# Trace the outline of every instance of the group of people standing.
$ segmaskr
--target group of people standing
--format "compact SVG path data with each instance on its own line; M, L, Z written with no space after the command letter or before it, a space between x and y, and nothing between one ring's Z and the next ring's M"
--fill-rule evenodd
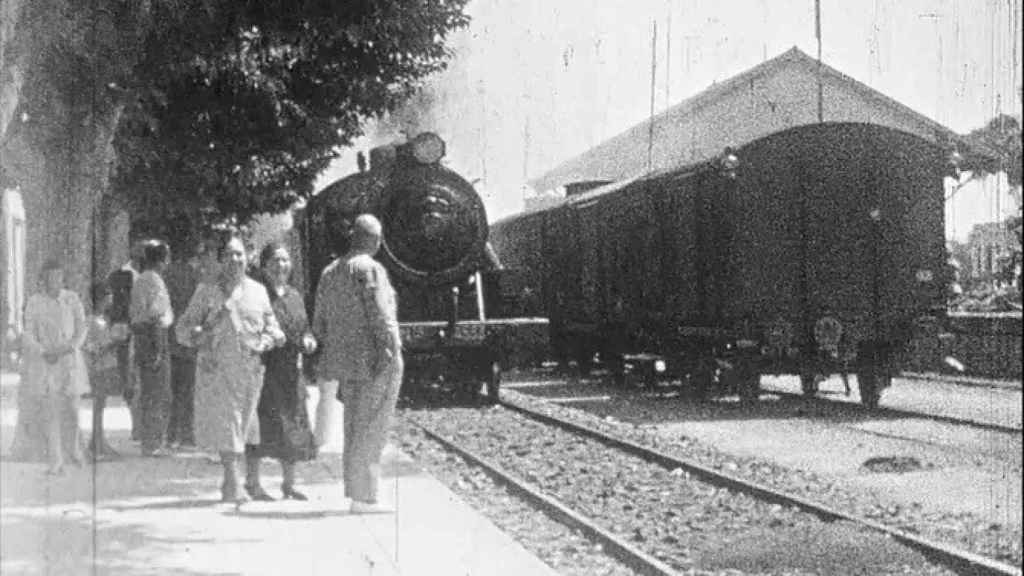
M337 397L344 405L344 482L353 512L388 511L377 500L380 459L403 372L394 293L386 271L373 257L382 243L382 226L373 216L363 215L355 220L350 251L325 268L318 285L312 322L307 316L304 297L291 283L292 257L285 243L270 243L260 252L258 272L249 276L246 246L239 236L225 232L202 244L193 263L171 263L167 244L149 240L132 251L136 267L128 265L92 287L93 316L88 319L77 294L64 288L63 267L55 260L43 265L42 290L27 301L25 318L23 383L19 391L19 421L12 451L16 457L46 457L51 474L61 474L66 460L82 464L85 444L78 434L78 399L90 391L93 398L93 436L88 446L94 458L117 456L104 437L102 415L108 397L121 392L132 409L133 431L144 456L160 457L174 447L192 445L218 453L223 472L221 491L223 501L273 500L260 483L260 459L276 458L283 468L282 498L306 500L296 486L295 463L317 457L317 445L307 412L303 365L312 361L317 380L338 382Z

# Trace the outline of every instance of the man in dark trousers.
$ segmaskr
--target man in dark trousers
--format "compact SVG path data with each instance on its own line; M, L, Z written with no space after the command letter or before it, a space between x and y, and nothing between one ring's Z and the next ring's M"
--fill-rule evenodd
M196 362L195 349L178 343L172 326L170 332L171 380L172 400L167 435L168 442L172 447L195 448L194 429L194 414L193 410ZM173 260L164 272L164 276L175 320L183 314L198 284L199 278L198 264L195 254L186 253L182 250L172 254Z
M132 287L130 312L134 359L137 370L139 416L142 420L138 426L144 456L160 457L168 454L164 448L168 426L171 399L170 362L168 342L168 331L173 322L173 313L168 292L162 276L169 262L170 253L167 245L161 242L155 242L145 247L141 271Z
M112 303L109 314L110 324L130 324L131 289L139 272L147 241L135 241L131 248L129 262L108 275L107 282L112 295ZM132 343L130 336L118 345L116 351L118 372L123 392L124 399L129 408L132 424L131 438L138 441L138 426L139 422L136 399L137 383L132 358Z
M352 500L352 513L376 513L393 511L378 501L379 463L399 392L403 368L395 295L384 267L373 258L382 243L382 226L373 215L363 214L354 221L350 251L327 266L322 274L316 294L313 332L323 348L316 369L318 378L339 381L338 398L344 405L344 433L343 456L345 495Z

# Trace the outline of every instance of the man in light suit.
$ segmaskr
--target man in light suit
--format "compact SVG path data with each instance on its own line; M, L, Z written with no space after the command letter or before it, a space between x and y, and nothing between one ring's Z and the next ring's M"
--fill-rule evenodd
M323 271L316 293L313 332L323 348L316 369L319 379L339 381L338 398L344 405L344 439L343 456L345 495L352 500L351 511L355 513L390 512L390 508L378 502L379 462L399 391L403 368L395 295L385 268L373 258L382 243L382 226L373 215L364 214L355 219L349 252L333 262Z

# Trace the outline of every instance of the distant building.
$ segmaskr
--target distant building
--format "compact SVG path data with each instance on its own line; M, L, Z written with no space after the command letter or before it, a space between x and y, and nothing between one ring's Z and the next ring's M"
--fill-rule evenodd
M1021 238L1018 232L1014 230L1004 222L989 222L975 225L969 234L967 242L963 246L961 259L966 260L960 263L964 266L963 275L967 278L977 281L992 280L1005 269L1015 253L1021 253Z

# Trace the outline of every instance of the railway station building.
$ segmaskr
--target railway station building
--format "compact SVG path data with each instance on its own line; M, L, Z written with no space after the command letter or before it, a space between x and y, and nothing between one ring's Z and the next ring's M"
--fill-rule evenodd
M625 180L649 172L656 172L708 160L720 155L727 146L736 147L781 130L819 122L819 82L821 90L821 119L826 122L866 122L898 129L950 147L951 153L961 138L951 130L874 89L822 63L794 47L778 56L710 87L529 181L529 186L540 196L584 191L598 184Z

